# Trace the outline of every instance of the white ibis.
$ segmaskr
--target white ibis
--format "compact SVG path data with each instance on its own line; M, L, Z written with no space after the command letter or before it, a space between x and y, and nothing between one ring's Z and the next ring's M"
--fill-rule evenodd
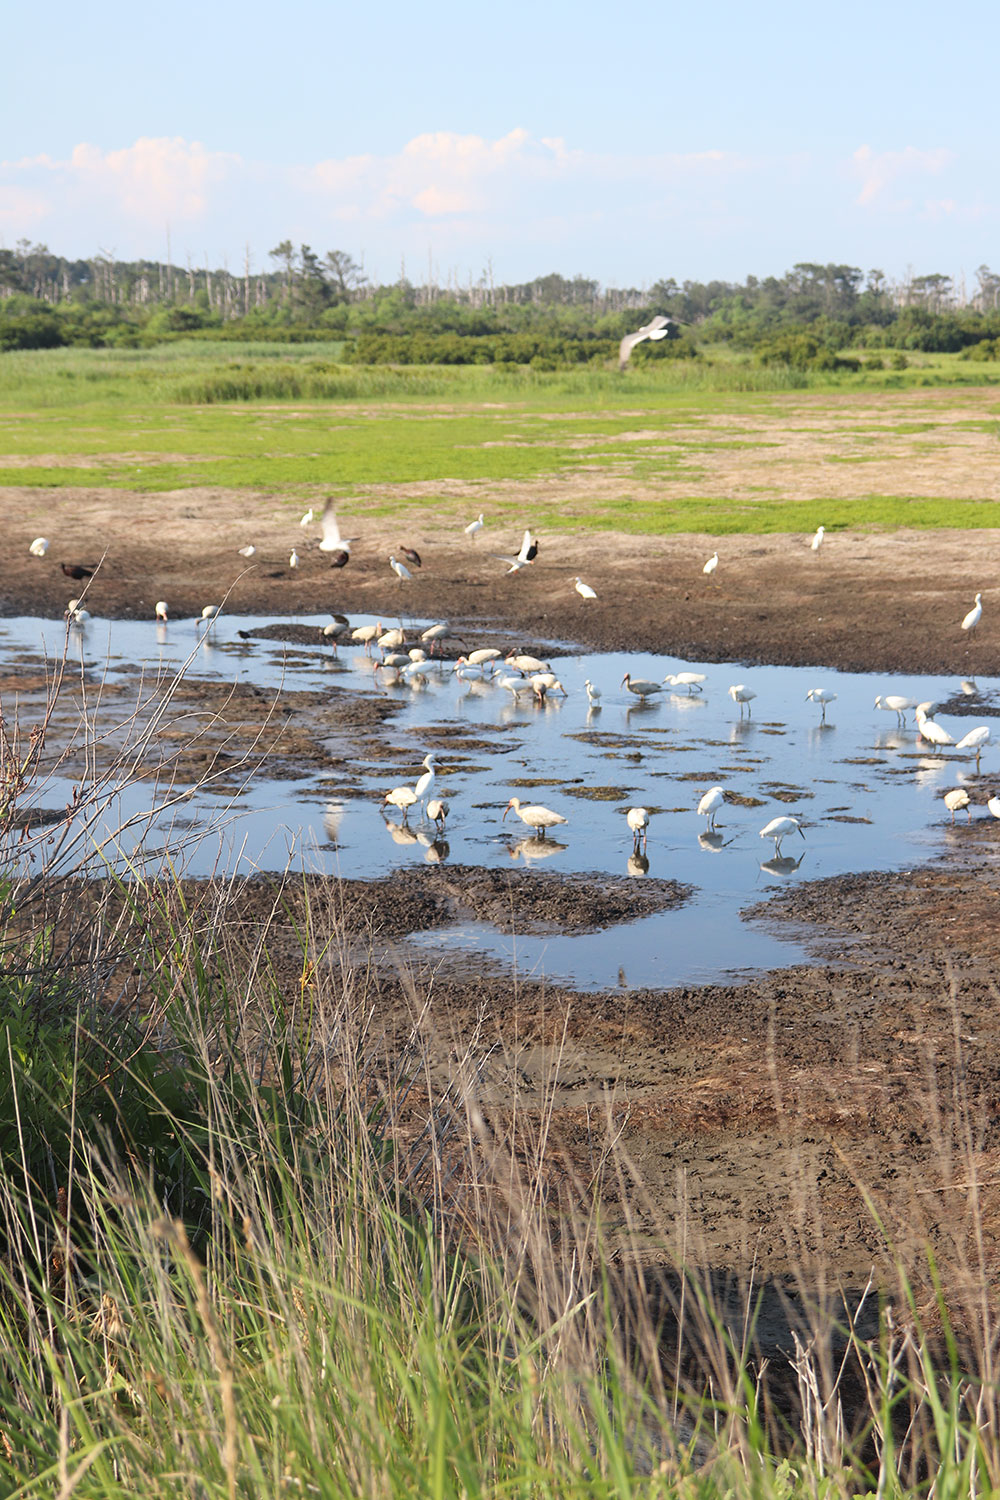
M649 814L647 808L635 806L628 809L626 813L626 819L629 829L633 832L634 847L638 848L640 844L646 845L649 820Z
M994 818L1000 819L1000 796L994 794L988 800L986 804L989 811Z
M166 623L169 619L168 604L165 600L160 600L154 605L155 617L157 621Z
M951 814L951 821L954 825L955 814L957 810L966 809L969 822L971 822L971 810L969 794L964 788L958 787L945 792L943 799Z
M44 557L49 549L50 543L45 537L38 537L32 541L28 549L30 555L40 558Z
M426 803L426 813L428 820L437 824L439 831L443 830L446 818L449 812L449 804L438 798L433 798Z
M742 684L730 686L727 691L732 700L740 705L740 715L742 719L744 706L746 707L748 717L751 716L750 703L757 695L755 691Z
M357 643L364 645L366 654L370 654L372 642L382 635L383 631L381 621L374 625L366 625L355 628L351 634L351 639Z
M821 722L825 722L827 705L831 702L836 700L837 694L828 689L820 687L814 687L807 691L806 700L821 704Z
M684 671L679 673L668 675L663 679L664 683L674 688L685 687L690 696L693 692L702 692L701 684L706 680L706 675L689 671Z
M404 822L407 817L409 809L419 801L415 788L404 785L392 789L385 794L382 805L383 809L387 805L394 806L402 812Z
M315 519L315 512L311 506L303 515L300 520L300 527L304 528L312 523Z
M238 549L238 554L246 559L249 559L256 555L256 547L252 544L246 544L246 545Z
M811 550L818 552L823 544L825 533L825 526L819 525L810 543Z
M722 786L715 786L705 793L698 803L697 812L698 816L705 816L708 820L708 827L714 831L717 814L720 808L724 805L725 795Z
M646 679L634 678L627 672L622 680L622 685L643 701L654 694L663 691L663 684Z
M966 632L974 630L980 622L982 615L981 593L976 593L974 605L961 622L961 629Z
M201 619L206 628L210 628L221 612L221 606L216 604L210 604L203 607L201 614Z
M384 653L405 645L405 634L401 626L384 632L380 629L375 642Z
M705 575L710 576L715 573L719 562L719 556L716 551L705 563L702 570Z
M775 859L780 856L781 844L784 838L796 831L804 838L804 834L797 818L790 816L779 816L769 821L765 827L760 830L760 838L773 838L775 847L774 854Z
M900 728L905 726L905 712L916 707L915 701L902 695L877 695L874 705L875 708L896 713Z
M470 666L480 666L485 667L488 663L492 672L492 663L501 657L501 652L496 648L478 648L470 653L465 659Z
M436 623L421 633L420 639L430 645L432 652L435 646L450 635L450 626L446 623Z
M602 695L601 690L594 685L590 679L586 679L584 684L588 699L588 703L591 708L600 708Z
M981 750L990 738L990 730L988 726L979 726L969 731L955 746L956 750L971 750L975 753L977 773L979 770Z
M428 659L427 651L420 647L412 647L407 653L409 660L415 663L426 663Z
M505 659L505 664L519 671L528 673L548 670L548 663L540 660L531 654L509 654Z
M348 631L349 627L349 623L345 620L340 620L334 619L322 628L322 636L326 639L331 641L335 650L340 637Z
M619 371L624 370L634 347L645 340L658 341L668 337L669 326L674 320L665 315L659 314L634 332L626 335L621 339L619 347Z
M574 586L577 593L584 599L596 599L597 595L595 590L590 586L582 581L581 577L576 577Z
M478 534L483 528L484 524L484 517L481 512L477 519L468 524L464 529L465 534L474 542L477 540Z
M567 823L567 818L543 806L537 805L524 806L516 796L510 799L503 815L502 822L511 810L530 828L541 838L545 837L547 829Z
M412 579L412 574L405 564L398 561L394 555L390 555L389 560L390 567L395 574L400 584L404 582Z
M927 713L922 712L919 706L916 713L919 736L929 743L942 747L955 745L954 738Z

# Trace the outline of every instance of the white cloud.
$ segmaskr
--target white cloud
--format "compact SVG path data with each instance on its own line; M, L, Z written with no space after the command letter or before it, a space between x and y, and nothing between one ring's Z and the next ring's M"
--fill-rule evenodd
M893 188L902 179L938 175L955 160L954 153L944 148L924 150L909 146L899 151L876 152L868 145L862 145L853 154L853 174L861 179L861 190L856 200L859 205L873 204L883 199L888 189Z

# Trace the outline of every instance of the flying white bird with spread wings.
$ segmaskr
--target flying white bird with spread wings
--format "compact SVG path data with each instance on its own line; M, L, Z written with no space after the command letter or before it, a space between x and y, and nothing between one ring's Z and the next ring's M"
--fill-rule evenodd
M536 555L538 548L529 528L524 531L521 547L516 557L494 554L497 559L508 564L508 573L516 573L530 564Z
M668 327L676 320L664 315L657 315L647 324L622 339L619 348L619 369L623 370L627 364L633 349L636 345L646 340L658 341L668 336Z
M352 543L355 539L345 538L341 534L332 499L327 501L320 519L323 534L319 544L319 550L333 555L331 559L331 567L338 568L344 567L350 559L350 551Z

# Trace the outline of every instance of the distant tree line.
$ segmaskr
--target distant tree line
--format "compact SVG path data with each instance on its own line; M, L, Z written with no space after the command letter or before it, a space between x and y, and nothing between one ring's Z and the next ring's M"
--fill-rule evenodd
M668 340L638 346L635 361L694 357L714 344L729 344L767 363L806 368L856 368L862 350L867 363L879 363L879 351L962 352L967 359L1000 359L1000 275L980 265L973 289L942 274L911 276L893 283L879 270L801 261L780 277L748 277L744 283L659 280L650 288L602 288L598 281L552 273L521 284L496 284L490 271L465 285L416 284L403 271L394 283L377 286L366 277L363 266L344 250L323 252L284 240L269 252L270 269L253 272L248 251L239 269L153 261L124 262L105 251L87 260L69 260L27 240L0 252L0 350L68 346L150 345L186 337L284 342L341 341L345 362L406 364L469 363L553 368L613 359L619 339L657 311L679 320Z

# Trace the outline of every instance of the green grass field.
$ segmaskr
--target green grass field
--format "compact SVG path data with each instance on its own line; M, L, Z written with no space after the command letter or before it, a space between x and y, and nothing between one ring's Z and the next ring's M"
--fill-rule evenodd
M174 344L146 351L68 350L9 353L0 358L0 484L63 488L81 485L153 492L208 486L285 496L294 504L333 492L373 517L426 507L429 485L470 486L498 516L520 504L513 488L560 483L559 519L569 526L647 532L759 533L811 529L817 501L827 526L992 526L994 508L972 465L955 461L948 493L908 492L907 470L963 435L971 453L1000 430L1000 390L984 385L984 369L950 356L913 356L910 369L818 377L760 368L727 352L712 363L677 362L626 372L590 368L553 374L496 372L488 367L409 369L348 367L336 363L342 346ZM842 477L802 494L786 477L770 484L769 468L796 458L858 471L848 493ZM435 496L435 512L446 525L469 509L467 494ZM813 441L786 454L789 424ZM886 464L900 473L886 483Z

